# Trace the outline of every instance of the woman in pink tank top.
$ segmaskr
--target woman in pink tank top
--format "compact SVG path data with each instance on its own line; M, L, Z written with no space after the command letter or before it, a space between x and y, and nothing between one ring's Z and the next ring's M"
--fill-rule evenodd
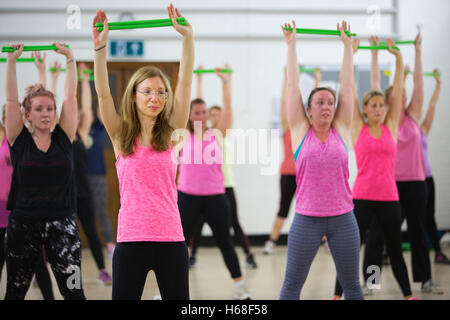
M349 184L348 153L345 141L349 141L354 101L352 92L353 72L352 38L345 33L350 29L345 21L337 25L344 48L344 53L340 76L339 103L335 112L336 95L333 89L322 87L316 88L310 94L306 111L303 105L301 92L299 86L299 69L296 50L295 21L293 25L285 24L282 28L287 45L287 84L286 97L287 117L295 160L297 189L295 194L296 202L296 213L289 232L286 273L279 299L299 299L303 285L323 237L326 236L334 259L339 280L343 287L346 299L363 299L358 273L360 240L358 228L353 212L353 206Z
M421 290L423 293L442 294L442 289L432 281L432 276L426 232L425 217L426 213L427 187L425 180L425 168L421 144L421 133L419 122L422 116L423 101L424 97L421 37L419 32L415 40L415 59L412 97L407 107L406 91L402 96L402 105L397 136L397 151L395 163L395 176L402 216L402 220L406 217L408 230L408 238L411 245L411 253L412 277L414 282L421 282L422 286ZM378 63L376 54L372 55L371 79L373 88L380 89L380 81ZM382 248L383 237L379 234L371 232L366 244L366 248ZM381 266L380 258L382 254L376 250L371 250L365 256L372 260L367 264L377 264ZM393 86L389 86L384 92L386 105L391 107L394 102ZM406 75L403 79L403 88L405 88Z
M283 143L284 157L280 170L280 196L279 209L276 217L273 223L272 230L267 241L265 243L263 253L268 255L272 253L280 236L281 231L289 212L292 200L295 194L296 186L296 171L291 141L291 135L287 121L286 110L286 71L284 71L284 75L281 99L281 113L280 113ZM315 78L315 87L318 88L321 80L321 73L319 69L317 69L314 74Z
M176 159L172 137L173 130L185 128L188 119L190 92L193 72L194 54L193 30L190 24L180 26L175 19L182 16L171 4L167 9L174 29L182 35L182 51L176 91L172 93L171 84L167 77L160 69L149 66L140 68L132 76L123 95L120 116L116 111L109 87L106 54L107 50L108 32L106 13L98 11L92 23L103 22L106 28L100 32L93 28L95 85L99 101L99 107L106 129L114 147L121 205L118 221L117 242L113 257L113 280L112 299L140 299L143 291L147 274L150 270L154 270L162 299L189 299L188 253L184 238L177 202L177 194L175 181L176 171Z
M222 81L223 103L223 110L215 129L211 129L207 127L208 114L205 101L201 98L197 98L191 101L188 125L188 134L180 154L180 160L178 180L178 203L185 237L187 244L202 221L208 223L215 238L229 272L235 284L234 299L243 300L249 299L250 295L245 285L236 251L230 234L231 220L231 207L225 192L225 187L222 166L223 161L222 154L223 138L227 130L232 128L231 73L220 73L221 68L216 68L216 73Z
M357 175L353 188L353 195L354 211L359 227L361 242L365 242L365 238L369 228L374 222L378 223L385 239L390 260L394 275L401 289L405 299L412 299L408 273L402 254L401 239L401 213L395 181L395 164L397 131L401 110L403 75L403 61L401 52L392 49L393 43L392 39L388 39L387 43L390 53L396 57L396 65L393 89L393 104L387 113L383 93L378 90L372 90L365 93L362 99L362 108L363 116L359 110L356 83L353 84L354 104L354 109L351 134L357 163ZM367 287L367 282L372 273L363 266L362 272L365 280L363 287ZM337 280L334 299L339 299L343 292ZM354 53L358 51L359 40L355 39L354 44ZM364 291L368 292L369 288Z

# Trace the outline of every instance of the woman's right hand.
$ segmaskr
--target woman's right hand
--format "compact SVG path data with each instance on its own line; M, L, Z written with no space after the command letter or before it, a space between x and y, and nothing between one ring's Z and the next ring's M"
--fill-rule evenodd
M433 70L434 77L436 81L436 83L440 85L441 83L440 72L437 68Z
M9 59L13 59L15 60L20 57L23 51L24 44L14 44L10 46L15 49L17 49L16 50L12 52L8 52L7 54L7 58Z
M56 70L51 72L51 76L53 79L57 79L59 77L61 70L60 72L61 67L61 63L57 61L54 61L53 65L52 63L52 68L53 68Z
M294 19L292 22L292 27L290 23L285 23L283 27L283 25L281 26L286 43L289 44L296 41L296 25ZM286 28L293 28L290 31L285 29Z
M395 44L395 42L390 38L389 37L386 41L386 44L388 48L388 51L396 57L401 54L400 50L395 50L392 48Z
M108 39L109 31L108 20L104 11L100 10L98 10L95 17L94 16L92 27L92 37L94 44L94 49L98 49L104 46L106 46ZM94 25L97 23L103 23L104 27L103 26L103 31L98 31L96 26Z

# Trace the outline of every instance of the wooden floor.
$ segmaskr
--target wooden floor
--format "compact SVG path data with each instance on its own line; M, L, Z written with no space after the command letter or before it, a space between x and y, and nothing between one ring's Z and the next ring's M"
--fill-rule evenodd
M218 249L209 247L199 248L196 266L190 270L190 292L192 300L232 300L234 286ZM253 247L258 268L253 270L245 268L245 258L240 248L237 249L241 264L241 268L248 288L253 299L266 300L278 300L284 276L287 250L286 246L279 246L272 255L263 255L261 247ZM303 289L301 298L309 300L328 300L332 298L336 273L330 252L322 245L312 265L306 282ZM98 283L98 272L89 249L83 249L82 256L82 273L83 285L87 299L94 300L111 300L112 287ZM412 283L413 295L421 299L450 300L450 265L440 265L432 263L432 270L433 278L444 290L444 295L421 294L419 283ZM385 267L382 274L381 289L374 290L374 294L365 298L372 300L402 300L401 292L394 278L390 267ZM148 276L142 299L153 299L156 292L156 281L152 271ZM30 287L26 299L41 300L42 296L38 288ZM6 283L6 271L4 267L0 287L0 297L4 298ZM404 255L411 280L410 253L405 251ZM60 300L61 298L52 274L55 297ZM105 253L105 262L109 271L111 271L111 260ZM447 245L444 249L445 255L450 256L450 249ZM434 253L430 251L430 259L434 259Z

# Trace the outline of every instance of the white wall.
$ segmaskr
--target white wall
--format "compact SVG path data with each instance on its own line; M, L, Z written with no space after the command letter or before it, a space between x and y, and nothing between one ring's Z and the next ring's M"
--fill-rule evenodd
M450 182L449 172L445 169L450 165L449 149L445 139L449 132L448 126L444 125L444 119L449 119L449 109L445 107L450 101L449 93L446 89L450 74L449 63L444 57L448 50L449 44L441 39L450 30L448 21L449 3L445 0L432 0L433 7L421 1L399 1L398 10L395 1L357 1L353 0L337 1L330 0L314 1L255 1L194 1L182 0L174 3L192 24L195 32L196 64L209 68L228 62L234 70L233 81L233 101L235 113L234 128L270 129L274 105L272 100L280 95L283 68L285 63L285 45L280 28L281 24L295 19L298 27L335 29L337 22L346 19L363 43L367 43L368 36L375 33L383 37L390 36L399 39L414 39L417 22L422 25L424 41L423 58L425 71L438 66L443 73L443 86L435 122L430 137L430 157L437 183L437 216L439 227L450 229L449 198L444 196ZM0 11L0 45L9 45L20 40L28 44L48 44L57 40L63 40L70 44L78 60L93 60L93 54L90 36L90 24L97 8L106 11L110 21L115 21L123 11L134 13L136 19L166 18L165 7L170 1L131 1L81 0L75 2L81 8L81 29L68 29L65 24L70 15L66 13L67 6L75 1L53 1L48 0L7 2L2 0ZM248 165L234 165L236 177L236 192L241 222L247 234L269 234L278 208L279 196L279 174L261 175L260 169L266 166ZM180 36L169 27L149 30L110 31L110 39L145 39L145 61L179 61L181 45ZM298 36L299 61L304 64L333 65L340 64L342 60L342 46L337 38L320 36ZM207 75L204 82L205 99L210 104L221 104L220 81L213 75ZM22 94L25 87L37 80L37 74L32 64L20 64L18 68L19 90ZM368 24L374 16L366 11L369 6L375 4L381 8L380 29L373 29ZM355 57L355 64L370 64L370 53L360 52ZM406 62L413 66L413 49L404 47L403 51ZM387 52L380 53L380 63L392 65L393 61ZM431 94L433 80L425 79L426 102ZM282 158L281 139L271 139L278 151L280 162ZM293 203L288 221L282 232L287 233L294 212ZM353 156L351 154L351 183L356 172ZM48 61L55 60L58 56L50 51ZM4 88L5 82L4 76L0 76L0 88ZM0 90L0 103L4 102L4 93ZM0 68L0 73L4 75L5 70L4 63ZM63 87L62 79L59 88Z

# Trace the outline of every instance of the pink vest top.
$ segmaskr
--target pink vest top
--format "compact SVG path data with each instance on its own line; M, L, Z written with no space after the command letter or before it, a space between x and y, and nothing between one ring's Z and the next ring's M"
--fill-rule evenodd
M116 162L116 167L119 185L121 207L119 211L118 222L117 242L150 241L160 242L165 241L173 242L184 241L183 232L177 202L177 191L175 181L177 166L177 161L172 145L168 151L160 152L154 151L152 147L142 147L137 140L135 153L131 156L123 157L120 153Z
M330 133L324 144L316 137L312 128L310 128L296 153L297 158L295 158L297 187L295 195L296 203L296 212L304 215L321 217L334 216L344 214L353 210L353 206L352 195L348 181L349 177L348 158L348 152L344 143L334 128L330 128Z
M8 219L9 211L5 209L10 189L12 174L12 167L9 148L6 136L1 143L0 148L0 228L6 228L8 224Z
M283 134L284 157L284 160L281 165L281 174L284 175L295 175L296 171L293 153L292 148L291 137L290 130L286 130Z
M400 125L398 129L397 155L395 165L395 177L396 181L425 181L425 168L422 150L421 139L421 131L417 123L409 116L405 113L403 124Z
M395 181L395 162L397 147L395 142L387 126L382 125L382 133L380 138L376 139L371 135L367 124L365 124L354 147L357 164L357 176L354 183L353 190L353 198L356 199L378 201L399 201L398 193Z
M221 147L215 138L213 132L208 130L205 134L204 141L197 139L192 132L186 141L180 153L180 160L178 180L178 190L184 193L195 195L213 195L225 193L224 180L222 169L222 151Z

